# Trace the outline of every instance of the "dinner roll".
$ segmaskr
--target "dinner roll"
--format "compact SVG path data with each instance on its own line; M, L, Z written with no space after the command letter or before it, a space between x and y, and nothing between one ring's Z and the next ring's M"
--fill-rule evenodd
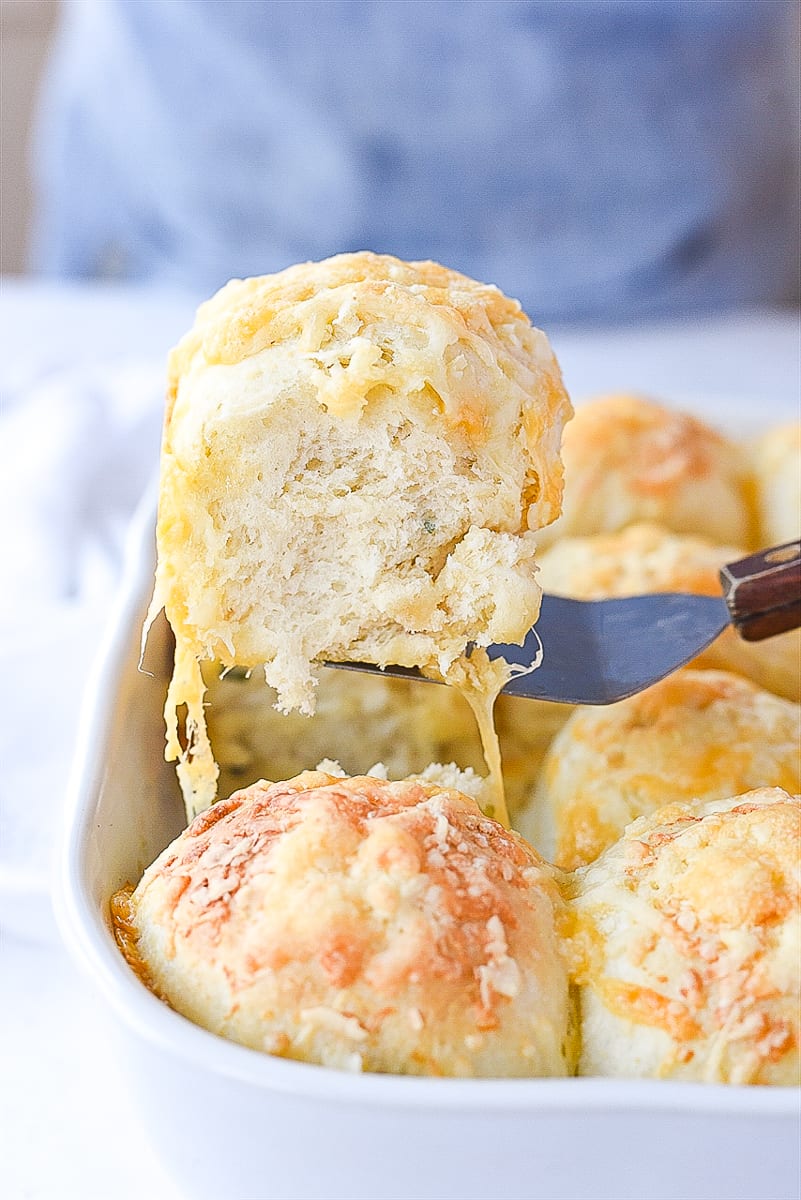
M687 669L663 680L642 693L607 707L580 707L553 741L544 762L535 796L517 825L546 857L569 870L592 861L621 835L629 823L674 801L717 800L763 785L801 791L801 708L727 672Z
M214 798L214 769L204 725L200 660L263 668L281 710L313 711L316 662L331 660L417 665L446 675L463 660L466 643L521 642L538 614L540 594L535 578L533 532L559 514L562 488L560 434L571 407L549 344L512 299L434 263L405 263L391 257L359 252L290 268L276 275L230 283L199 309L195 326L172 354L161 467L156 586L151 616L163 606L176 638L175 672L167 704L168 756L181 758L181 781L197 809ZM188 715L182 744L176 713L184 704Z
M563 442L565 489L562 517L538 538L540 546L552 543L557 537L613 532L640 520L658 522L677 532L699 534L722 544L751 545L752 533L744 455L738 447L698 419L638 395L616 394L597 398L578 407L573 421L566 427Z
M748 1084L798 1084L799 1076L801 976L801 799L776 788L762 788L712 803L675 803L630 825L624 837L575 877L570 945L580 997L582 1036L581 1075L640 1076Z
M459 1076L563 1076L573 1069L573 1039L566 970L555 928L562 915L560 895L550 870L522 839L484 816L474 801L447 786L410 780L392 783L369 777L343 778L309 771L283 783L253 785L203 812L154 862L135 889L121 923L130 954L154 990L185 1016L219 1035L270 1054L351 1070Z
M707 595L721 595L720 568L746 556L747 551L736 546L718 545L702 537L676 534L658 524L636 523L616 533L581 537L565 537L538 555L540 584L545 592L588 600L660 592L682 592ZM769 690L796 701L801 700L801 632L796 630L759 642L746 642L731 625L695 660L695 665L721 668L741 673Z
M801 422L791 422L772 429L756 441L753 453L756 504L760 547L782 544L801 537Z

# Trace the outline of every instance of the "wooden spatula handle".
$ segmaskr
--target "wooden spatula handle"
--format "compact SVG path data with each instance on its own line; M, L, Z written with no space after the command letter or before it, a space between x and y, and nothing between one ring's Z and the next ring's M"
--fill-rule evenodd
M720 573L724 596L732 616L732 621L745 641L758 641L801 626L801 541L796 541L762 551L725 566Z

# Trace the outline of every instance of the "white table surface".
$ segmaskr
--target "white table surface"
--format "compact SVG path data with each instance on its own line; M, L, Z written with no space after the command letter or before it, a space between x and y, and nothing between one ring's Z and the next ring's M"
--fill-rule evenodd
M182 1193L167 1176L148 1145L107 1042L100 1003L70 963L59 942L39 875L26 875L24 862L17 877L4 879L0 899L0 1192L11 1200L35 1198L58 1200L179 1200ZM721 419L765 423L797 415L801 388L801 343L797 313L742 313L625 330L557 331L551 335L570 391L575 397L612 389L640 390L687 406L702 397L705 410ZM18 392L31 380L102 359L159 360L191 319L192 303L187 297L120 289L100 292L90 287L45 286L5 279L0 294L0 390ZM73 729L76 701L73 695L47 719ZM20 720L9 686L3 688L1 721ZM68 758L69 738L58 745Z

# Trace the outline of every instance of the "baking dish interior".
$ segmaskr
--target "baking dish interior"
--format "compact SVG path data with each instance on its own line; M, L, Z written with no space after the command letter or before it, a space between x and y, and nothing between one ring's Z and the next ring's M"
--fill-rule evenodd
M130 970L116 947L110 927L109 900L114 891L138 880L146 867L185 825L184 809L173 766L164 762L163 705L172 665L172 638L163 613L155 619L142 656L141 634L151 593L154 561L155 497L146 497L132 526L119 598L89 682L69 791L65 836L56 889L57 916L65 939L126 1024L173 1054L204 1061L211 1069L271 1088L364 1101L368 1097L437 1108L446 1103L460 1107L639 1108L644 1104L656 1111L691 1107L697 1111L791 1115L799 1103L793 1089L599 1079L549 1080L442 1080L381 1076L358 1076L258 1054L200 1030L153 997Z

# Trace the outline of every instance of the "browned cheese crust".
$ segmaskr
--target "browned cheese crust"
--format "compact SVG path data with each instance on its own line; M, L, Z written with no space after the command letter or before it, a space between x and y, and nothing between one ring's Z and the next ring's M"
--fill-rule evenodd
M581 990L582 1044L580 1074L694 1079L735 1083L786 1084L799 1083L799 1021L801 990L801 797L766 787L720 802L671 805L630 825L624 837L592 865L578 872L574 881L572 952L574 973Z
M214 1032L270 1053L351 1069L446 1075L560 1075L571 1070L571 1030L566 971L555 934L562 903L551 872L521 838L483 816L474 801L453 790L414 782L391 783L370 777L340 778L310 771L284 784L257 784L202 813L146 872L131 900L137 950L155 987L177 1010Z

